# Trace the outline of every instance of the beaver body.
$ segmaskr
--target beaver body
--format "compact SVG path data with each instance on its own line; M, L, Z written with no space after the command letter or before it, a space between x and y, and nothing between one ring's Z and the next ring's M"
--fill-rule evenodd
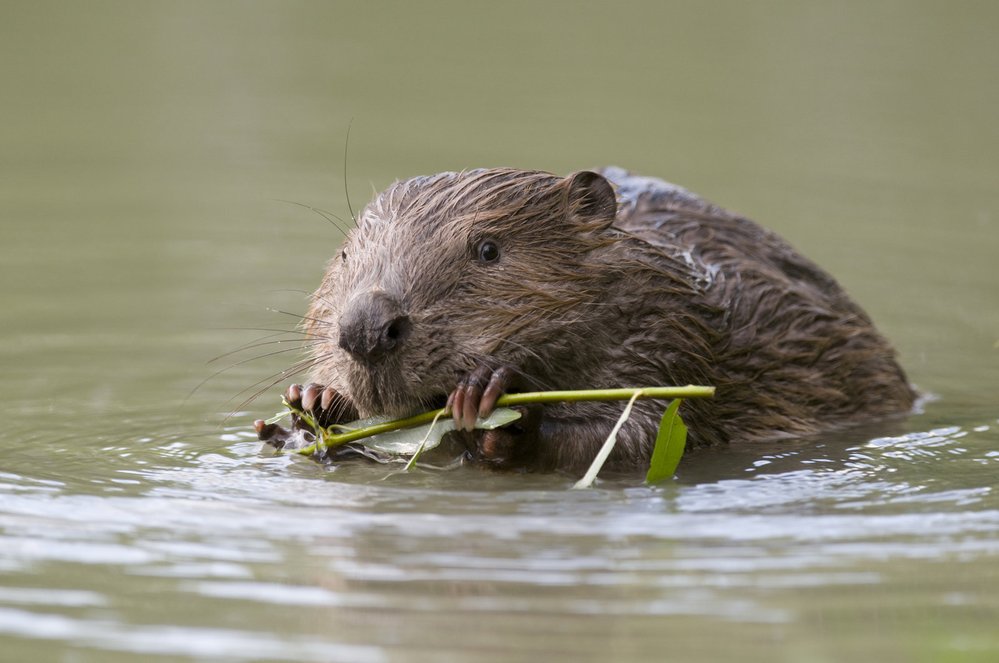
M325 422L375 414L401 416L449 403L472 458L499 466L544 470L585 468L621 413L621 403L587 403L537 406L511 427L489 432L469 430L476 414L489 412L502 391L706 384L717 386L716 398L684 403L690 444L701 445L796 436L907 412L915 397L890 345L835 280L773 233L667 182L608 167L598 173L584 171L564 178L541 172L497 169L447 173L397 182L364 209L313 298L305 326L312 339L311 386L288 391ZM608 465L626 469L646 467L664 403L640 401L620 434Z

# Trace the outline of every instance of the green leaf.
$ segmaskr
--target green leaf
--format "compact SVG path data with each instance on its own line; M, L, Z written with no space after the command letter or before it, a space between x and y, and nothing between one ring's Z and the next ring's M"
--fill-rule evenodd
M442 410L431 423L424 437L404 468L407 472L413 469L416 465L417 460L426 448L432 437L434 431L434 427L444 414ZM443 434L439 434L434 438L433 446L439 445L442 435ZM453 419L450 420L453 428Z
M684 451L687 434L687 428L678 413L682 399L677 398L672 401L663 416L660 424L649 468L646 477L646 483L651 484L673 477Z
M429 450L437 446L444 434L455 429L452 417L446 417L420 426L392 431L359 440L356 443L386 454L413 456L420 452ZM476 419L475 428L489 430L509 424L521 417L520 412L509 408L496 408L487 419Z
M270 425L277 423L290 416L291 412L292 411L286 410L279 413L270 418L265 420L265 424Z

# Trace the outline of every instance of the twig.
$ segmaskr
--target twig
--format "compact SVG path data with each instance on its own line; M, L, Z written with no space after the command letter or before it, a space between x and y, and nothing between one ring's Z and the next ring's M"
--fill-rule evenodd
M714 397L715 387L689 385L676 387L655 387L533 392L506 394L497 399L496 407L506 407L518 405L543 403L645 399L707 398ZM295 451L300 454L307 455L386 432L427 424L449 412L443 408L413 416L339 433L330 433L331 427L325 430L320 428L303 412L297 413L317 430L317 442Z

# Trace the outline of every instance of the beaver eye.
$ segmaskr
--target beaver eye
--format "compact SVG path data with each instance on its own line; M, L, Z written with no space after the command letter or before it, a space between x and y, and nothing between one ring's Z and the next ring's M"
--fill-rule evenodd
M341 252L341 260L345 262L347 258L347 255L345 250L344 248Z
M478 261L485 263L492 263L499 259L500 255L500 251L498 246L493 240L484 240L478 245L477 252Z

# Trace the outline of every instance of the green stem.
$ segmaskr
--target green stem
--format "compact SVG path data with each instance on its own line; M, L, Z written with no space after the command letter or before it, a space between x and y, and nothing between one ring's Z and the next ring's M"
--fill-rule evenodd
M711 398L715 393L715 387L689 385L678 387L658 387L557 391L532 392L505 394L498 399L497 406L503 407L516 405L536 403L629 400L638 392L638 399Z
M497 407L505 407L529 404L560 402L630 400L637 395L637 399L709 398L714 396L715 387L689 385L678 387L656 387L534 392L516 393L502 395L497 401ZM425 424L446 413L444 408L409 417L335 434L324 433L320 435L320 442L298 450L298 453L308 455L316 452L318 448L326 449L383 433Z
M633 406L639 395L637 391L629 400L624 410L612 429L609 435L599 450L594 460L584 476L572 487L576 489L590 488L614 447L616 442L617 436L621 428L629 417Z

